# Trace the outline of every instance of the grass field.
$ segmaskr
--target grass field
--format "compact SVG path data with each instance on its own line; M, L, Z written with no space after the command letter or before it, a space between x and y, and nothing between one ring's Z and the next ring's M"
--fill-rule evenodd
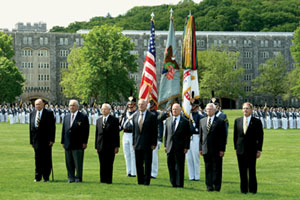
M250 194L240 194L239 185L239 179L237 161L233 147L232 134L233 136L233 120L242 114L240 110L225 110L230 122L228 142L223 164L223 181L222 188L220 193L212 193L206 192L204 166L203 158L201 158L201 180L198 182L192 182L188 180L187 171L187 166L185 169L185 187L182 189L176 188L172 188L169 179L165 153L161 148L159 152L159 173L157 179L152 179L149 187L138 185L136 178L130 178L126 176L125 164L122 146L115 159L113 185L99 184L99 161L94 146L95 126L91 126L89 142L88 147L85 153L83 177L83 183L67 183L67 173L65 165L64 152L60 144L61 132L61 125L56 125L56 142L53 148L53 160L55 181L46 183L41 182L37 183L33 183L34 175L34 153L32 148L29 144L29 136L28 125L0 123L0 200L12 199L16 200L23 199L65 199L162 199L248 199L271 200L280 199L284 200L291 199L300 199L300 130L265 130L264 144L263 149L262 156L257 163L258 192L256 195Z

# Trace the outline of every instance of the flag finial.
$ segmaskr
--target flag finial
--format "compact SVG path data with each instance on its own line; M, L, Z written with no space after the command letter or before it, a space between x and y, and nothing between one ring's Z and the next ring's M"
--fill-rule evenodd
M172 8L170 10L170 18L174 17L173 16L173 12L174 12Z
M153 21L155 14L154 16L154 12L152 12L151 14L151 18Z

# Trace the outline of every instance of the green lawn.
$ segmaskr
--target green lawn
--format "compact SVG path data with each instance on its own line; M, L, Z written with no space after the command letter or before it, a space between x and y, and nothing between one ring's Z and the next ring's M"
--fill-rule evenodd
M46 183L41 182L37 183L33 183L34 175L34 154L33 150L29 144L29 136L28 125L0 123L0 200L12 199L16 200L21 199L65 199L153 199L246 199L280 199L284 200L289 199L300 199L300 130L265 130L265 136L262 156L257 163L258 192L256 195L250 194L245 195L239 193L239 179L237 163L232 141L233 129L233 120L242 114L240 110L224 110L229 117L230 124L228 142L223 164L223 181L222 188L220 193L210 193L206 191L204 176L204 164L202 157L201 160L201 180L198 182L192 182L188 180L187 171L187 166L185 170L185 188L181 189L172 188L170 184L169 179L165 152L161 149L159 152L159 174L157 179L152 180L149 187L137 185L137 178L130 178L126 176L125 164L122 148L115 158L113 185L99 184L99 161L94 146L95 126L91 126L89 142L88 148L85 153L83 179L84 183L67 183L67 174L64 159L64 152L60 144L61 132L61 125L57 125L56 142L53 149L53 157L55 181Z

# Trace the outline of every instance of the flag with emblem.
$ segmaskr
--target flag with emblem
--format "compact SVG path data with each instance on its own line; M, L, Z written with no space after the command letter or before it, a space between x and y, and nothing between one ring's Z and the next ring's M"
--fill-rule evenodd
M184 69L183 86L182 96L183 102L182 104L183 110L186 116L190 119L191 103L192 98L191 94L194 93L194 97L193 98L195 99L199 98L199 87L197 70L198 66L197 59L197 49L196 44L195 27L194 16L189 15L186 20L183 37L182 56L182 68Z
M154 21L152 17L151 24L150 38L149 42L147 54L145 59L143 72L142 74L142 78L139 91L139 97L140 99L144 99L148 101L153 100L157 106L157 88L156 69L155 60L156 56L155 41L155 30Z
M168 36L165 50L164 55L164 65L163 67L160 81L159 96L158 100L159 108L164 109L168 108L171 103L177 98L180 97L180 70L178 65L176 61L176 54L177 56L176 42L175 33L172 15L170 18L170 22ZM172 14L172 9L171 11L171 16Z

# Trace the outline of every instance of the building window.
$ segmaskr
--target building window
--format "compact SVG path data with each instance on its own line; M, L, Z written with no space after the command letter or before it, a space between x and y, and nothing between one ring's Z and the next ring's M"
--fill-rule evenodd
M59 56L62 57L67 57L69 53L69 51L67 50L60 50Z
M76 38L75 41L76 41L76 45L80 45L79 38Z
M44 40L41 36L40 41L40 45L43 45L44 44Z
M250 63L244 63L244 67L247 71L248 70L252 69L252 64Z
M27 44L27 37L23 37L23 44Z
M31 45L32 45L32 37L28 37L28 44Z
M149 45L146 43L148 43L146 39L144 39L144 46L145 46Z
M276 51L274 52L273 53L274 57L278 57L276 56L280 55L280 51Z
M134 40L135 46L138 46L138 39L136 39Z
M265 59L269 58L269 52L265 51L261 53L261 57Z
M181 47L182 45L182 41L180 40L178 40L178 46Z
M273 41L274 45L275 49L277 47L281 47L281 41L279 40L275 40Z
M68 45L68 38L65 38L64 40L64 44L67 45Z
M39 50L38 52L38 56L43 57L49 56L48 55L48 50Z
M68 68L68 63L66 62L60 62L60 67L61 69L65 69Z
M245 92L250 92L251 90L251 86L245 86L244 89Z
M266 39L265 41L264 44L265 42L265 47L268 47L268 41Z
M44 44L47 45L48 45L48 38L46 38L48 37L44 38Z
M81 45L84 45L84 39L82 37L81 39L80 42L81 40Z
M244 57L247 58L252 58L252 52L246 51L244 53Z
M64 44L64 39L62 38L60 38L60 40L59 44L62 45Z
M138 51L134 50L131 50L130 53L132 55L138 55Z
M251 74L248 74L244 75L244 80L247 81L251 81L252 79L252 75Z
M200 47L205 47L205 41L204 40L200 40Z

